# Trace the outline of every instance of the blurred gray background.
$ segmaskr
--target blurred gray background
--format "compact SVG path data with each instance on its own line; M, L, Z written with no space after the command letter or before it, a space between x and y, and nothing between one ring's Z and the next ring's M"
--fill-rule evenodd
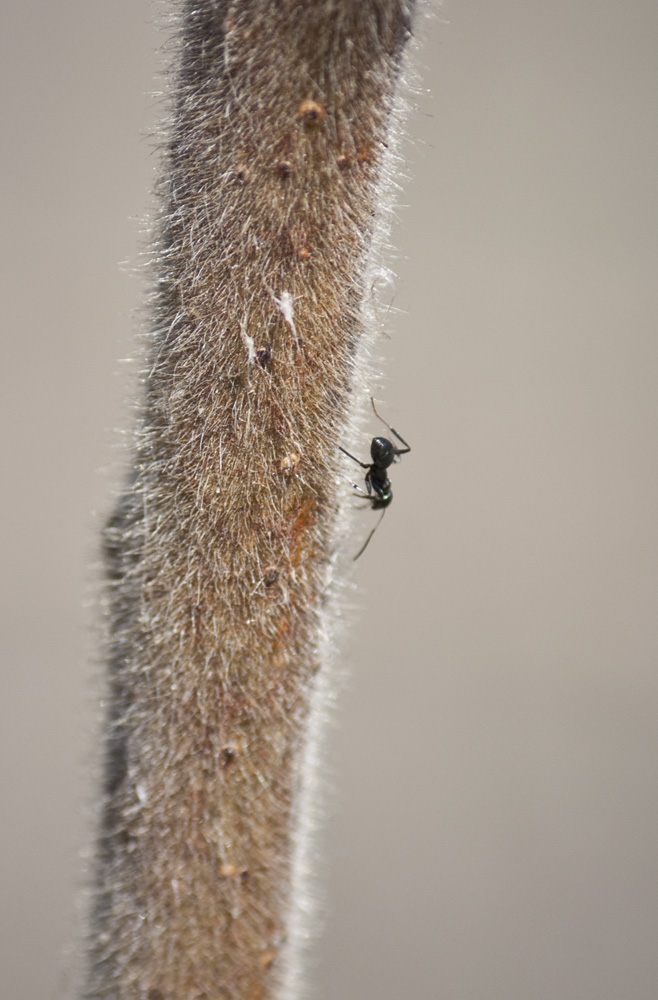
M658 6L654 0L450 1L421 29L426 39L418 58L423 85L409 119L408 174L394 233L399 277L380 345L385 372L380 409L414 446L394 475L395 503L356 570L355 623L345 646L351 669L327 752L335 787L327 824L327 924L316 971L318 1000L654 1000L658 994L658 339ZM71 960L64 954L74 923L95 691L90 663L93 562L119 459L115 429L130 424L121 358L130 357L143 284L122 261L136 262L156 159L143 132L158 119L153 77L163 39L148 0L6 2L0 15L3 157L1 462L3 470L0 966L6 1000L56 1000L68 996ZM354 544L359 545L373 520L360 513Z

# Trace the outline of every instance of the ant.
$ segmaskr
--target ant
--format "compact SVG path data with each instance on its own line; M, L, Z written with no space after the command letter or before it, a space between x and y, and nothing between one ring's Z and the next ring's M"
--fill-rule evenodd
M373 437L370 448L372 463L364 463L340 446L342 452L366 470L365 477L366 490L362 490L357 484L352 484L358 492L357 496L365 495L373 510L383 510L379 520L368 536L364 544L354 558L355 561L362 555L383 518L386 508L391 504L393 496L387 470L400 456L409 452L411 448L398 432L384 421L375 409L374 398L370 397L372 408L377 418L388 427L392 435L406 447L398 448L389 439L382 437Z

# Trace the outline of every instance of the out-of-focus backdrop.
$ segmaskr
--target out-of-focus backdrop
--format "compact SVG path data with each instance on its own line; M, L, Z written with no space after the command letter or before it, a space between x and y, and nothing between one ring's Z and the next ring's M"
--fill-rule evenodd
M420 30L426 39L417 58L423 83L408 119L407 174L393 233L399 277L390 310L382 309L384 372L380 409L414 447L394 474L395 503L356 569L355 620L344 647L352 679L341 697L327 752L335 787L327 822L327 922L315 973L318 1000L556 1000L655 1000L658 991L658 6L654 0L558 0L554 2L450 0ZM130 358L144 284L133 272L157 160L143 132L158 120L153 71L163 62L155 6L145 0L8 1L0 15L3 157L1 418L3 476L0 885L2 994L8 1000L59 1000L70 995L70 959L63 953L73 928L94 701L90 624L97 537L120 462L120 434L131 422L120 358ZM357 514L356 547L374 522L369 511ZM363 455L378 426L374 418L362 437Z

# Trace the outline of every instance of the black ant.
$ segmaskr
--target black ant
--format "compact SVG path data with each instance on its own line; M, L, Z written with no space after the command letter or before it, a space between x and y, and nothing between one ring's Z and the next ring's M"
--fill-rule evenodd
M396 447L389 439L382 437L374 437L371 442L371 464L364 463L340 446L342 452L366 470L365 477L366 491L362 490L357 484L352 484L358 492L357 496L365 496L373 510L382 510L382 516L370 533L362 547L353 560L357 560L365 550L382 519L386 509L392 502L393 496L387 470L400 456L409 452L411 448L396 430L386 423L377 412L372 396L371 399L372 408L377 418L388 427L392 435L406 447L402 448Z

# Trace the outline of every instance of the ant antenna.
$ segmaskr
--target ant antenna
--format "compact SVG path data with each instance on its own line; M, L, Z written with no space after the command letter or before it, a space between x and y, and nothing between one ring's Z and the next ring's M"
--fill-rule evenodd
M393 430L390 426L379 414L375 406L374 399L371 395L370 399L373 411L378 419L390 430Z
M376 417L384 424L395 438L405 446L403 450L396 449L394 461L398 461L399 455L409 452L411 450L408 444L396 430L381 417L376 409L373 397L370 397L371 404Z

